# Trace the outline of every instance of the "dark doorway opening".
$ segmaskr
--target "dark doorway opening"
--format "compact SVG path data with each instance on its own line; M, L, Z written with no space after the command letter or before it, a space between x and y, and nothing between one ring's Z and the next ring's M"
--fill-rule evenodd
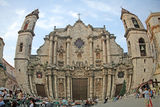
M73 100L87 100L87 93L88 85L87 87L88 81L88 79L86 78L73 78L72 81L72 88Z
M123 84L120 84L116 85L115 97L116 96L118 96L119 95L122 88Z
M36 87L38 96L45 97L46 97L45 88L46 87L42 84L36 84Z

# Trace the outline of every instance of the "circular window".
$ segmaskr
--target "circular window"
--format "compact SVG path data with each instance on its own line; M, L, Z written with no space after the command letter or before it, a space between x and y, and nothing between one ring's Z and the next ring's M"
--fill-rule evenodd
M74 43L77 48L81 48L84 44L84 41L80 38L79 38L74 42L76 43Z
M118 78L123 78L124 76L124 72L118 72Z

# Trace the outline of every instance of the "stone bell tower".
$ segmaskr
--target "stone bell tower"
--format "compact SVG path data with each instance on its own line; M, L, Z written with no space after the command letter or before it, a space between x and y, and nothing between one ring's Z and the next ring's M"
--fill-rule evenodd
M128 48L128 56L129 54L131 61L132 59L133 69L133 73L132 84L132 88L135 88L140 84L147 81L152 78L153 72L153 58L151 54L150 43L149 44L149 39L147 35L147 31L144 27L142 23L138 17L134 14L129 12L129 11L122 8L121 15L121 19L124 25L125 31L125 35L124 35L126 39Z
M23 89L26 93L30 93L29 89L28 78L27 72L29 57L30 59L31 51L32 41L35 34L34 33L34 29L36 22L39 17L38 15L39 13L38 9L36 10L35 10L31 13L26 16L23 24L20 31L19 30L18 35L19 33L16 47L15 58L15 64L16 74L16 78L21 89Z

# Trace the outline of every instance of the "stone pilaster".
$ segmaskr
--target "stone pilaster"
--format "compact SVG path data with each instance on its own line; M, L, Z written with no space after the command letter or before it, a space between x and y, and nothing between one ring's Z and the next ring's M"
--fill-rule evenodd
M30 90L32 94L34 94L33 89L32 79L32 75L30 74L28 74L29 78L30 89L32 90Z
M107 97L108 97L112 96L110 95L111 89L111 71L109 69L108 73L108 77L107 90Z
M55 73L54 76L54 87L55 95L54 93L55 97L54 95L55 99L58 99L58 95L57 86L57 77Z
M132 72L130 71L128 75L129 79L128 84L128 90L127 91L129 92L131 87L132 81Z
M53 36L50 37L49 46L49 61L48 59L49 64L52 64L53 62Z
M71 91L70 86L71 88L70 84L71 86L70 82L71 84L70 79L70 75L68 73L67 78L67 98L71 98L71 93L70 93Z
M64 85L64 95L67 99L67 86L66 81L66 77L62 79L64 79L63 83Z
M89 60L91 66L92 64L93 66L93 43L92 38L89 38L89 42L90 52L90 62Z
M112 88L111 93L111 97L114 97L115 89L115 75L112 75Z
M48 78L48 74L45 75L45 80L46 81L45 84L46 82L45 86L47 95L49 98L49 90L48 81L49 83Z
M106 73L102 73L104 74L103 77L103 90L102 97L102 101L106 96Z
M67 65L70 65L70 38L67 38Z
M71 85L70 89L71 88L70 90L71 90L70 93L71 91L71 99L72 99L72 76L70 79Z
M48 73L49 86L49 93L50 97L54 98L53 97L53 92L52 79L52 72L50 70Z
M93 76L88 77L90 78L90 98L93 99Z
M102 36L102 40L103 52L103 56L102 54L103 58L103 64L106 64L106 47L105 40L106 40L104 36Z
M107 62L110 63L111 63L111 58L110 45L110 39L108 35L107 37Z
M57 37L55 37L54 40L54 65L58 64L57 63Z

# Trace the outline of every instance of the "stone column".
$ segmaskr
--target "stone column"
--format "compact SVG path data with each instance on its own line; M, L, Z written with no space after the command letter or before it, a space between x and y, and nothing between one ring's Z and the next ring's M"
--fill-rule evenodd
M93 65L93 49L92 42L93 44L92 38L89 38L89 42L90 52L90 65Z
M49 64L52 64L53 62L52 63L53 59L52 61L53 57L53 36L50 37L49 46L49 62L48 60Z
M112 88L111 93L111 97L114 97L115 87L115 75L112 75Z
M49 73L48 71L48 75L49 85L49 93L50 97L54 98L53 97L53 93L52 82L52 75L51 70Z
M48 74L46 74L45 77L46 80L44 81L46 81L45 84L47 96L49 97L49 90L48 86L49 88L48 83Z
M107 97L110 97L111 87L111 73L110 72L112 71L109 71L108 74L108 78L107 91Z
M93 76L90 76L90 98L93 99Z
M71 100L72 98L72 76L70 79L71 86L70 84L70 88L71 92L70 90L71 96Z
M70 92L71 91L70 88L70 77L71 76L67 75L67 98L70 98L71 97Z
M54 40L54 65L58 64L57 63L57 37L55 37Z
M106 96L106 74L104 72L103 81L103 91L102 95L102 99L103 101Z
M29 76L29 82L32 95L33 93L34 95L33 88L32 79L32 75L31 74L27 75Z
M55 95L55 99L58 99L58 95L57 88L57 77L54 73L54 83Z
M67 38L67 65L70 65L70 38Z
M103 56L102 54L103 58L103 64L106 64L106 49L105 38L106 37L102 36L102 40L103 52Z
M63 83L64 85L64 97L68 98L67 97L67 88L66 81L66 77L62 79L64 79Z
M132 73L131 72L127 75L129 75L128 88L128 93L130 91L132 80Z
M108 35L107 37L107 62L110 63L111 63L111 55L110 52L111 54L110 49L110 39Z

